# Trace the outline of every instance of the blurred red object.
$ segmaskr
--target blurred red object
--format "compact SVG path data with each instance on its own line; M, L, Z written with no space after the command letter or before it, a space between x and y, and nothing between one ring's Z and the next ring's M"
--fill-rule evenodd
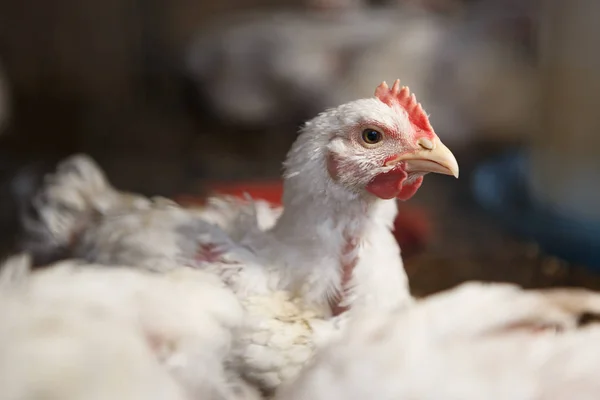
M430 242L432 235L431 221L428 214L424 208L410 205L406 203L399 203L399 212L394 225L394 234L402 250L403 257L408 257L421 251ZM280 206L283 189L282 181L260 181L258 182L233 182L229 183L217 182L206 184L205 188L208 193L241 197L246 193L255 199L261 199ZM186 206L201 205L204 201L204 197L183 195L175 199L179 204Z

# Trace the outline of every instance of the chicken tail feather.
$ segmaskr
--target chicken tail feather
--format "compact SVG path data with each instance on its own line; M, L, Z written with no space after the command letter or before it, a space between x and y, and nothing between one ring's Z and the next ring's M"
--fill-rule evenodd
M35 193L30 204L21 211L20 219L22 232L19 243L21 250L31 254L35 265L49 263L71 255L71 251L81 234L101 215L123 208L132 207L149 202L145 198L116 191L109 183L100 167L87 155L79 154L70 157L61 162L53 173L45 177L42 187Z

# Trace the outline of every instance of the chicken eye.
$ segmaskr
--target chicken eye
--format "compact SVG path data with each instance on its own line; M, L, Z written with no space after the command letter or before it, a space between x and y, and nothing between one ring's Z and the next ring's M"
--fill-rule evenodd
M362 133L362 139L365 143L370 144L375 144L381 141L383 137L383 136L379 131L372 129L365 129Z

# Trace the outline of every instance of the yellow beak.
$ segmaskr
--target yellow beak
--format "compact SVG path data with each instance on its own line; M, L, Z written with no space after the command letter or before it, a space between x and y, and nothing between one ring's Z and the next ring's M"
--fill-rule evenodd
M420 149L410 153L402 154L392 161L394 164L402 161L406 162L405 171L415 173L437 173L451 175L458 179L459 175L459 167L456 159L450 150L436 136L433 140L423 139L419 140Z

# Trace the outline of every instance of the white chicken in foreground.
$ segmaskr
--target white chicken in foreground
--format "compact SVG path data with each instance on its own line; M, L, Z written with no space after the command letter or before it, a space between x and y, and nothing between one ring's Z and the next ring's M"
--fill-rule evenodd
M3 281L0 296L0 381L3 400L59 399L64 400L86 399L159 400L207 399L214 400L252 400L260 398L259 394L230 369L227 363L232 351L234 333L243 326L243 310L236 297L212 274L189 269L177 269L162 275L124 268L109 268L82 264L75 261L64 262L30 274L28 258L17 257L6 264L2 272Z
M263 203L215 199L203 210L188 210L166 202L155 202L119 193L107 183L101 171L88 158L76 157L63 163L34 200L32 209L24 216L25 250L43 255L62 247L65 254L102 264L129 265L156 271L167 271L183 266L214 272L235 292L252 316L257 335L251 337L242 361L244 375L258 381L263 389L272 389L291 376L310 358L314 344L313 332L321 322L350 308L389 309L408 304L412 301L398 246L391 231L397 211L396 198L409 199L419 188L426 173L434 172L458 176L458 166L454 157L435 134L424 111L410 92L396 81L391 89L384 82L376 90L375 97L353 101L322 113L306 124L285 160L283 210L272 210Z
M203 272L182 268L160 275L124 268L110 268L66 262L29 274L27 259L16 259L2 270L0 292L0 379L3 400L98 400L111 399L134 400L259 400L261 396L234 372L226 361L228 349L232 347L231 328L239 324L242 311L235 298L215 277ZM340 341L320 351L297 379L281 387L273 400L346 400L372 398L387 400L414 398L425 399L490 400L595 399L600 391L600 382L596 376L600 366L600 327L577 327L581 315L600 312L600 294L571 289L539 291L524 291L512 285L469 283L422 300L403 310L357 313ZM210 300L218 291L223 303L216 303Z
M600 370L600 328L596 325L577 327L581 315L600 313L600 294L574 289L556 289L541 291L525 291L513 285L471 282L416 302L413 306L400 311L368 313L352 321L341 340L318 353L312 364L306 367L297 380L280 388L275 400L340 400L367 399L390 400L406 399L457 400L520 400L597 399L600 393L598 374Z

